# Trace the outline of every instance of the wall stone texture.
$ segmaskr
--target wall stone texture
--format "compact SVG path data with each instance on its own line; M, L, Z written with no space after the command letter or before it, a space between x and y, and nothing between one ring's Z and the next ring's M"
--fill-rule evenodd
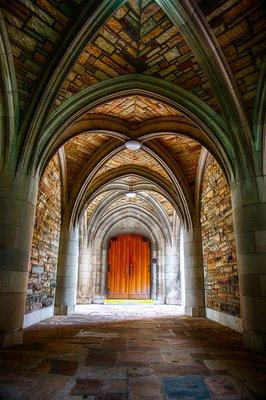
M233 223L232 207L230 189L222 170L213 157L209 155L206 162L202 185L201 208L201 220L205 285L206 307L235 316L240 316L240 305L238 275L238 270L236 254L236 248Z
M61 214L61 186L59 164L57 155L55 155L48 165L40 182L38 194L34 230L29 275L26 304L26 313L30 312L54 305L54 301L56 281L56 274L60 234Z

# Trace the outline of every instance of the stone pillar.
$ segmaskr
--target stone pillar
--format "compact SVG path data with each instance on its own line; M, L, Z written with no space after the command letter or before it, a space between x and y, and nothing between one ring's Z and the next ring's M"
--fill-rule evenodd
M165 278L166 282L166 304L180 304L180 265L179 250L177 244L173 245L166 245L166 276Z
M165 247L163 244L160 248L158 253L159 257L159 261L157 265L157 276L156 280L157 286L156 304L164 304L165 302L165 252Z
M156 300L156 290L157 284L156 280L157 276L157 262L158 264L157 256L157 252L154 250L152 250L151 270L151 298L152 300Z
M79 254L78 278L77 291L77 296L78 304L86 304L91 302L92 295L91 294L91 272L89 268L91 259L90 250L88 246L87 221L84 215L80 222L80 231Z
M100 294L103 301L106 297L107 284L107 280L108 258L108 251L107 249L103 249L102 252L102 257L101 266L102 270L101 277L101 287Z
M241 312L244 334L244 346L253 350L266 353L266 177L260 177L257 182L247 181L235 184L232 188L233 212L235 233L237 248L240 294ZM256 182L258 189L256 191Z
M14 176L13 172L6 171L0 174L0 343L1 347L6 347L23 343L23 324L28 277L29 263L31 250L35 211L38 188L38 180L26 175L18 173Z
M193 218L193 228L188 229L184 229L184 263L185 285L185 314L193 316L205 316L205 304L204 281L204 275L203 262L202 249L201 232L198 215L194 215Z
M74 313L75 311L77 292L78 263L79 257L79 231L78 226L67 228L66 224L62 223L60 238L59 255L58 259L57 278L57 282L55 302L55 315L68 315Z

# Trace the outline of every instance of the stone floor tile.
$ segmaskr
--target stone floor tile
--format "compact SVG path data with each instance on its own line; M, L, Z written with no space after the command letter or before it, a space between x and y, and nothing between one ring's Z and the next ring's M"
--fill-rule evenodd
M241 366L248 366L255 365L250 362L246 360L234 360L210 359L206 359L208 360L204 360L205 365L211 370L229 370L234 367Z
M39 400L37 399L46 400L61 400L65 398L68 394L74 383L74 378L61 375L51 375L45 374L40 377L31 388L28 389L26 393L24 393L22 400Z
M93 379L87 379L77 378L75 384L70 393L72 395L81 395L85 396L97 394L102 387L102 381Z
M127 346L130 348L136 348L161 349L170 349L170 346L168 341L166 340L158 340L156 337L156 340L152 340L148 339L149 340L141 339L132 339L128 340Z
M253 380L245 380L244 383L247 388L254 394L255 398L261 399L265 399L266 396L265 395L266 389L265 391L266 383L266 379L261 380L255 379L256 380L251 379Z
M181 315L179 307L165 306L151 306L145 308L141 306L115 306L91 305L86 308L86 312L68 316L56 316L25 329L24 344L4 351L0 351L0 398L16 400L81 400L86 396L87 400L165 400L162 384L163 379L187 377L193 375L200 375L212 393L213 400L229 400L266 399L266 357L243 349L241 334L204 318L193 318Z
M206 383L208 387L215 396L215 400L254 400L256 397L252 395L250 391L248 390L246 386L238 382L230 376L211 376L206 378Z
M134 377L135 376L145 376L152 375L153 373L153 368L150 366L144 366L140 367L129 367L127 371L128 371L128 376Z
M122 393L126 393L127 386L126 384L126 380L120 380L118 379L114 380L108 379L110 380L105 380L103 381L102 392L104 393L108 393L112 394L115 393L119 394Z
M158 352L151 351L147 350L146 351L140 350L125 350L127 351L123 351L118 354L117 361L118 365L120 364L124 365L141 364L158 363L162 362L162 358L160 353Z
M7 370L6 368L2 369L1 367L0 372L0 399L16 400L19 399L39 381L39 376L30 371L25 370L19 371L21 370Z
M83 395L69 395L63 400L84 400L84 397ZM86 398L85 396L86 400L95 400L95 396L93 395L91 396L86 396Z
M124 394L101 394L97 396L96 396L95 400L128 400L128 396Z
M116 332L106 332L90 331L86 331L83 330L74 336L78 338L82 338L86 337L99 339L106 338L116 338L120 335Z
M77 370L76 372L76 376L81 378L100 379L98 380L109 379L125 379L126 377L126 367L122 366L111 367L99 366L86 366L80 365Z
M35 367L41 362L42 358L41 356L32 354L28 354L28 352L11 352L7 350L3 350L1 351L0 352L0 367L3 367L7 369L31 369Z
M53 374L66 375L73 376L77 370L78 364L77 362L68 361L64 360L52 359L43 359L33 370L33 371L39 374L49 373Z
M164 391L168 400L177 400L175 399L182 400L207 400L212 398L211 392L208 388L205 383L204 377L197 375L189 375L187 376L172 377L164 378L163 383L164 387Z
M105 349L89 349L89 351L88 356L86 361L86 365L94 365L111 366L115 366L117 357L117 353L115 350Z
M161 352L161 355L163 359L166 363L174 363L177 365L194 365L196 364L192 357L187 353L180 351L170 351L166 352Z
M154 375L149 376L139 377L134 377L130 378L129 382L130 392L132 395L145 396L157 396L162 394L162 387L160 379Z
M100 346L101 349L109 349L118 350L123 349L127 347L126 339L119 337L121 338L103 339Z
M177 375L175 376L184 375L202 375L206 376L211 375L214 373L206 367L204 366L196 365L190 366L192 365L186 365L164 364L154 364L153 367L154 374L158 375L159 376L170 376Z

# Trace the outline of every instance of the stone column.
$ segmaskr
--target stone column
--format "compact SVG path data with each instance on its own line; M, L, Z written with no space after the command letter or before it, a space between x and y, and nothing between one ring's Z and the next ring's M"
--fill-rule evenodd
M78 278L77 291L77 299L80 304L86 304L91 302L92 295L91 294L91 272L89 267L90 265L91 257L90 250L88 246L88 237L87 230L88 232L86 216L84 215L80 222L80 231L79 254Z
M166 276L165 278L166 282L166 304L180 304L180 264L179 249L176 242L175 245L166 245Z
M184 228L184 263L185 285L185 314L193 316L205 316L205 304L204 281L204 275L202 251L201 231L198 215L193 215L193 227L186 230Z
M68 228L65 223L62 223L60 238L59 255L58 259L57 278L57 282L55 302L55 315L68 315L74 313L75 311L77 292L78 263L79 257L79 231L78 226Z
M159 257L159 261L157 265L157 277L156 279L157 287L156 304L164 304L165 302L165 252L165 247L163 244L160 248L158 253Z
M244 334L244 345L252 350L266 353L266 177L259 177L257 182L247 181L235 184L232 188L233 211L238 261L240 293L241 308L241 312ZM256 183L258 188L256 191Z
M108 251L107 249L103 249L102 252L101 269L102 269L101 278L101 285L100 294L103 302L106 297L107 283L107 278L108 260Z
M152 250L151 268L151 298L152 300L156 300L156 290L157 284L156 280L157 276L157 262L158 264L157 256L157 252L154 250ZM153 262L154 261L156 262Z
M38 180L26 175L17 173L15 177L13 172L5 171L0 174L0 343L1 347L6 347L23 343L23 325L29 266L36 204L38 188Z

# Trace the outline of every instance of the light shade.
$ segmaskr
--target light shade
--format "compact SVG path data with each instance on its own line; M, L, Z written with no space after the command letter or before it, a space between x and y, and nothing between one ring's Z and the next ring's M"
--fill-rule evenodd
M132 192L134 191L130 192L127 192L126 195L128 198L132 198L136 197L136 192Z
M130 140L125 143L125 147L129 150L134 151L139 150L141 147L141 143L137 141L133 140Z

